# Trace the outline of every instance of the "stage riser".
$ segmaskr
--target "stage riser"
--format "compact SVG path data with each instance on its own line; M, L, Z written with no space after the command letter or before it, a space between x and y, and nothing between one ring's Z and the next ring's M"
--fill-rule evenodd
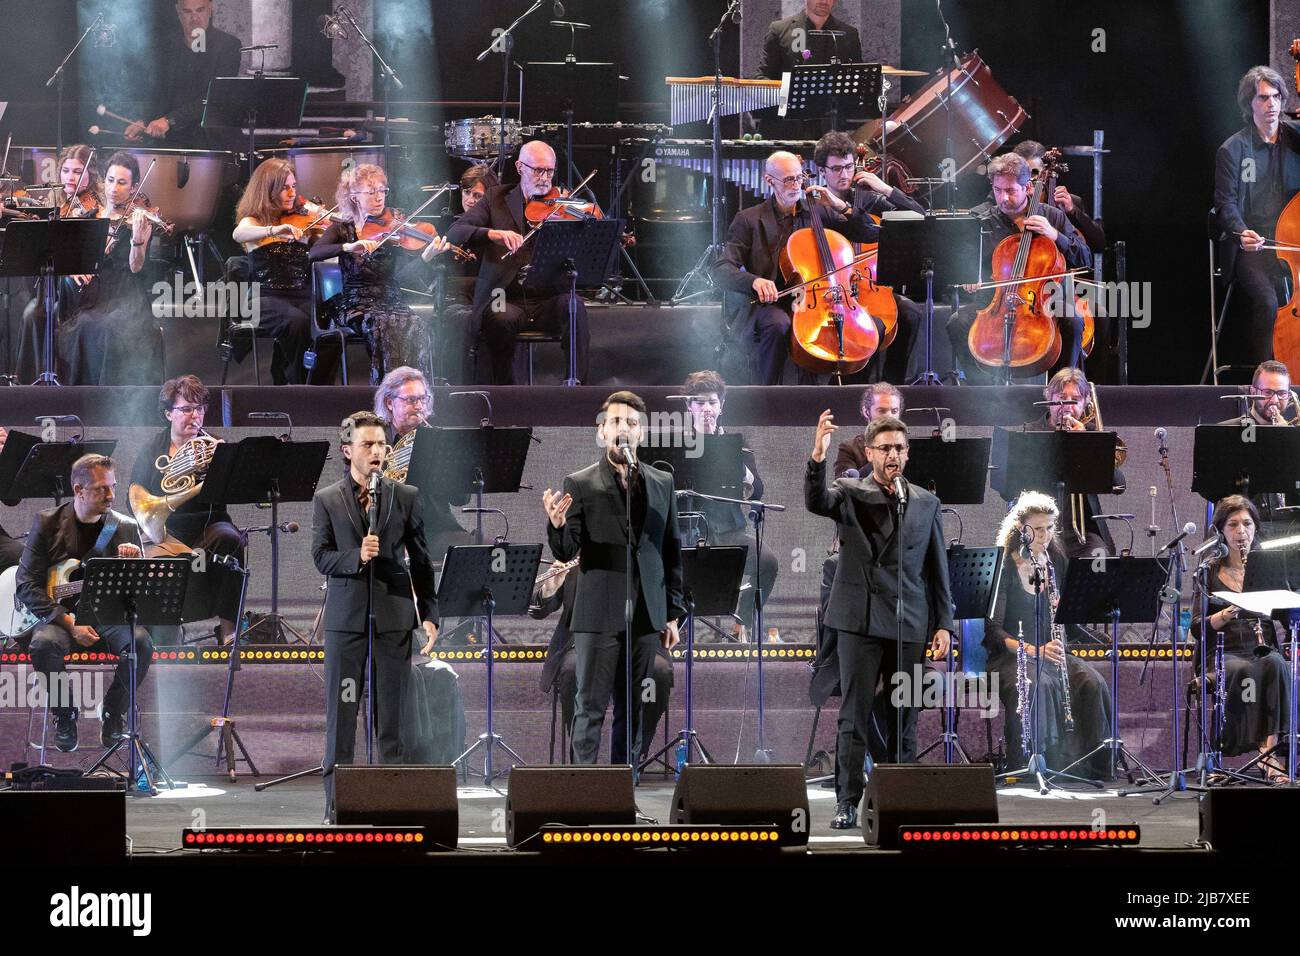
M307 769L319 762L323 750L324 704L318 664L249 665L237 674L233 713L244 742L263 775ZM217 665L159 665L147 676L141 692L146 737L160 756L168 757L211 716L221 712L227 669ZM739 735L741 762L751 759L757 744L755 665L721 662L698 666L695 672L696 729L716 760L730 763L735 757ZM539 664L513 664L497 667L494 729L530 764L548 763L552 700L538 689ZM1141 662L1121 664L1120 685L1121 732L1127 746L1153 767L1166 767L1170 756L1170 666L1162 663L1148 672L1146 685L1140 687ZM803 762L815 711L808 702L808 668L800 662L765 663L765 739L777 762ZM481 664L455 667L466 712L466 735L469 742L485 729L486 672ZM25 705L0 710L0 766L23 760L23 744L31 716ZM59 767L88 766L98 755L99 721L83 716L80 722L82 750L69 756L53 751L53 727L50 731L50 763ZM985 724L976 711L963 711L959 728L961 740L973 759L987 752ZM838 699L834 697L820 715L814 749L834 753ZM678 662L666 726L670 740L683 723L684 668ZM923 749L941 732L941 712L927 710L921 714L917 739ZM172 768L179 774L213 773L214 761L186 756ZM1001 742L1002 718L993 721L994 747ZM561 728L556 722L556 763L562 759ZM197 748L204 755L214 753L215 736ZM1193 759L1197 748L1194 724L1189 752ZM39 739L39 712L32 722L35 739ZM939 748L927 760L940 763L943 754ZM609 720L601 753L608 754ZM655 749L662 744L665 725L661 723ZM359 736L357 753L364 756L364 738Z

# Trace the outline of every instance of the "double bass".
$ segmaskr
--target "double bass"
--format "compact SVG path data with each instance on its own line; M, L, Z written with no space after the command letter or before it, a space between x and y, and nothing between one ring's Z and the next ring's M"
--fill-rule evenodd
M810 200L806 202L813 225L793 231L780 254L779 266L786 281L803 284L802 294L795 299L789 352L794 363L812 373L852 374L863 369L880 345L880 333L871 314L855 297L855 254L852 243L841 234L824 227L818 202Z
M983 366L1003 370L1007 377L1026 377L1040 374L1053 366L1060 358L1062 339L1056 319L1048 309L1048 283L1056 281L1044 277L1061 275L1067 269L1064 257L1055 241L1022 228L1021 234L1004 238L994 250L991 271L992 281L998 284L989 305L979 311L968 333L968 344L972 357ZM1043 169L1034 175L1025 217L1041 214L1046 182L1060 160L1060 150L1052 149L1043 156Z
M1279 217L1275 231L1275 241L1279 248L1275 252L1280 264L1284 266L1288 273L1290 294L1288 300L1280 305L1276 313L1273 337L1274 341L1273 358L1286 364L1289 369L1300 368L1300 293L1297 289L1297 282L1300 278L1300 192L1289 200ZM1300 81L1300 38L1291 43L1290 52L1295 62L1296 77Z

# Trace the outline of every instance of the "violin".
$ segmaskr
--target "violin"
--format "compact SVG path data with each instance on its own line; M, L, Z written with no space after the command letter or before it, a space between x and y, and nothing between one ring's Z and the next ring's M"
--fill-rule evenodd
M97 193L92 189L84 189L74 197L65 196L60 200L58 218L95 218L103 205Z
M812 226L794 230L780 254L780 268L787 281L807 281L794 304L790 350L792 360L802 368L814 373L828 372L837 375L861 371L880 345L880 334L871 314L856 298L853 292L854 252L851 243L840 233L824 228L818 202L808 202Z
M432 223L407 221L399 209L385 208L381 216L368 218L358 233L358 240L385 242L392 235L392 243L412 252L423 252L430 242L440 235ZM477 260L476 254L449 243L448 249L459 262L473 262Z
M330 218L330 213L316 213L309 210L307 197L298 196L298 201L293 209L281 216L278 225L292 225L303 232L302 241L307 242L319 239L327 227L326 223ZM260 247L278 242L297 241L283 235L273 235L258 240L256 245ZM315 206L322 206L322 201L318 197L314 201Z
M1279 217L1275 230L1275 242L1280 248L1274 251L1280 264L1285 266L1290 278L1290 295L1286 303L1281 303L1276 313L1274 329L1274 358L1286 364L1289 369L1300 367L1300 297L1297 292L1296 282L1300 275L1300 221L1300 203L1296 195L1287 203ZM1300 39L1292 41L1289 52L1294 57L1296 75L1300 78Z
M606 218L598 203L569 199L569 192L554 185L549 192L543 196L529 201L525 207L525 219L531 226L536 227L545 221L600 219Z
M1020 234L1004 238L993 251L992 274L999 284L989 305L979 311L968 333L968 345L973 358L984 366L1003 369L1006 378L1041 374L1058 361L1062 348L1062 339L1056 319L1048 310L1046 288L1051 279L1034 280L1035 276L1055 276L1066 271L1064 256L1054 241L1023 228ZM1040 214L1047 175L1060 158L1060 150L1054 149L1045 154L1043 169L1034 174L1025 217Z

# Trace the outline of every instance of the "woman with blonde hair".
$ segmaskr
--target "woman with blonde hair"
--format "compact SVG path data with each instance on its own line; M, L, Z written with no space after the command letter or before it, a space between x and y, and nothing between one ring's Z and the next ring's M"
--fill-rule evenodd
M370 383L377 386L388 372L404 365L432 372L432 354L429 335L404 299L397 275L405 255L393 241L379 245L379 240L359 238L367 222L379 223L386 230L395 226L400 213L387 206L388 186L384 169L372 164L361 164L343 171L336 193L337 212L328 230L310 252L313 262L338 257L343 282L340 322L364 336L371 362ZM445 238L438 237L427 245L419 257L426 263L449 248Z
M1056 601L1052 595L1054 578L1057 597L1065 581L1067 558L1057 538L1059 511L1052 496L1026 490L1019 495L1000 525L996 544L1005 550L1001 581L992 616L985 620L984 645L988 653L988 671L995 682L1004 715L1004 730L1009 770L1026 766L1028 755L1022 749L1022 721L1032 720L1032 712L1019 713L1020 693L1019 678L1028 682L1026 700L1041 707L1038 748L1051 769L1064 770L1110 735L1110 692L1103 678L1091 667L1067 652L1051 628ZM1104 749L1069 771L1077 777L1110 778L1109 755ZM1086 636L1078 625L1064 625L1070 644ZM1025 659L1023 670L1018 665L1019 639L1023 635ZM1062 678L1063 666L1068 673L1068 698ZM1033 682L1039 673L1042 682L1035 696ZM1073 726L1071 730L1066 715L1067 699ZM1041 601L1035 602L1036 590L1041 590ZM1034 658L1043 656L1041 670Z

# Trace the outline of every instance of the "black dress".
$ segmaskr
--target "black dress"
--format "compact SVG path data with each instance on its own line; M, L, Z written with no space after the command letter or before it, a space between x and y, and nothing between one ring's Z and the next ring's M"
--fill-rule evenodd
M1104 679L1091 666L1072 655L1067 658L1074 729L1073 733L1066 732L1060 667L1043 658L1041 670L1042 684L1038 697L1042 705L1040 749L1052 769L1062 769L1110 736L1110 690ZM1022 627L1026 647L1035 645L1034 592L1024 587L1014 559L1008 555L992 617L985 620L984 645L988 653L988 671L998 682L997 688L1004 716L1004 729L1009 769L1023 767L1027 761L1021 746L1021 715L1017 713L1017 653L1004 642L1016 639ZM1110 775L1108 752L1102 751L1071 772L1104 780ZM1037 643L1044 644L1051 641L1051 617L1049 597L1045 586L1042 597ZM1049 552L1059 583L1064 581L1066 558L1059 545L1053 543ZM1026 656L1031 702L1037 663L1034 655ZM1085 635L1075 625L1067 625L1067 636L1072 643Z
M1255 751L1270 735L1287 733L1289 708L1290 676L1287 662L1279 649L1279 632L1275 623L1269 620L1260 620L1263 645L1258 642L1253 619L1243 614L1226 625L1221 633L1207 623L1206 635L1208 652L1213 669L1218 638L1222 632L1224 644L1224 668L1227 687L1225 721L1219 743L1223 754L1230 756ZM1199 640L1201 632L1200 601L1193 613L1192 635L1198 642L1196 669L1200 673ZM1209 585L1210 591L1232 590L1219 576L1220 567L1212 568ZM1209 606L1211 617L1227 604L1211 596Z
M66 376L63 383L73 385L160 385L164 379L163 361L164 347L161 326L152 313L146 274L131 272L129 261L133 241L129 224L124 223L111 250L102 261L101 270L90 283L73 293L71 313L58 331L57 352Z
M334 222L311 250L311 259L317 261L337 256L343 278L339 322L364 336L371 361L370 384L377 386L388 371L401 366L410 366L432 375L432 351L428 332L404 300L396 276L400 262L399 255L390 242L366 257L343 252L343 245L356 241L357 233L352 223Z
M258 305L259 327L272 336L277 346L271 365L272 380L276 384L301 384L306 381L302 358L311 341L312 312L310 270L307 247L303 243L295 241L276 241L255 247L247 254L250 280L259 284Z

